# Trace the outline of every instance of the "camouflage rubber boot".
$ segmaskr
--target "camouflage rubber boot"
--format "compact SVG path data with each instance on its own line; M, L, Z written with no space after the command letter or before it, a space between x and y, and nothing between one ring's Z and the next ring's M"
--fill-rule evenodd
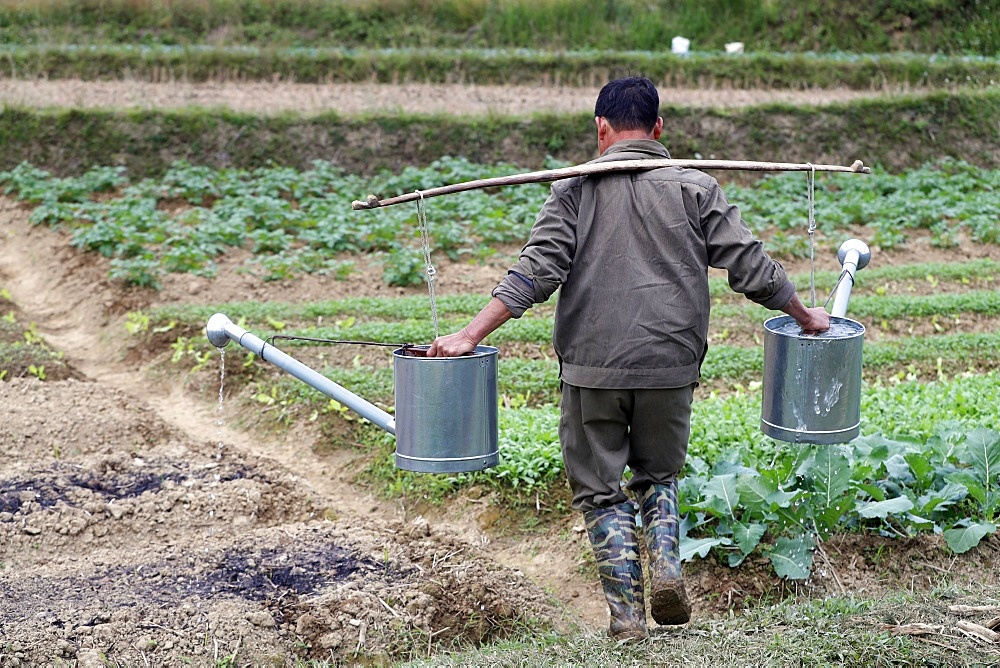
M660 625L677 625L686 623L690 620L691 608L682 579L679 545L679 523L676 481L667 485L653 484L639 493L644 536L649 556L650 598L652 618Z
M587 511L584 515L588 535L594 551L600 577L611 615L609 635L616 640L629 639L643 639L647 637L646 617L643 590L643 581L634 510L630 503L621 503L614 506Z

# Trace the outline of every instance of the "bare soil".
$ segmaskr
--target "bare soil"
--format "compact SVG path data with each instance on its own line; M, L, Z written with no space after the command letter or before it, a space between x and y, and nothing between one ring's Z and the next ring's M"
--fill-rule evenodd
M243 432L229 425L239 419L177 382L148 375L141 366L123 362L123 307L146 299L117 289L104 279L106 266L73 252L61 234L28 225L25 210L5 200L0 205L0 284L11 294L18 322L35 324L50 346L63 352L76 377L42 382L30 376L0 383L0 400L6 411L0 426L0 626L0 665L30 665L76 659L82 666L103 656L134 665L150 660L170 664L184 658L220 659L238 653L240 659L284 665L296 657L338 660L419 652L418 648L480 642L516 628L518 621L548 627L579 622L522 569L501 564L489 550L489 537L462 522L430 522L405 508L379 499L351 483L351 450L316 456L311 448L317 434L295 433L278 438ZM226 295L224 287L189 299L239 299L238 286Z
M389 111L426 114L488 115L495 114L571 113L592 110L599 88L555 86L551 87L467 85L461 84L401 84L393 86L373 84L304 84L284 82L200 83L181 82L46 80L0 79L0 100L8 104L31 107L126 109L173 109L189 107L224 108L235 111L269 115L291 112L308 115L329 112L351 115ZM823 105L866 98L921 93L921 89L860 91L845 88L796 90L705 88L690 89L664 88L660 90L661 102L673 106L731 108L776 103Z
M25 207L0 197L0 287L8 290L17 321L32 324L73 372L43 382L29 376L0 383L0 577L0 667L77 661L77 665L215 663L234 657L241 663L291 665L303 658L371 664L487 641L531 627L603 633L607 615L579 517L567 514L526 535L510 529L519 523L489 499L464 497L445 507L412 507L376 496L354 478L363 456L347 443L318 449L319 434L306 423L280 434L243 428L253 416L162 373L149 363L162 351L150 350L147 358L126 355L124 317L129 309L169 303L218 303L249 298L303 301L367 294L418 294L422 289L389 288L361 272L345 282L322 276L263 285L237 270L242 259L233 258L212 281L183 276L169 278L161 292L126 290L108 281L105 260L72 251L63 232L30 225ZM890 591L972 583L997 589L999 540L994 537L957 559L937 536L893 541L870 536L840 536L825 544L812 580L794 585L778 581L764 560L730 570L711 559L684 565L697 619L720 614L758 600L857 592L874 597ZM489 290L507 261L501 256L491 265L439 264L440 290Z

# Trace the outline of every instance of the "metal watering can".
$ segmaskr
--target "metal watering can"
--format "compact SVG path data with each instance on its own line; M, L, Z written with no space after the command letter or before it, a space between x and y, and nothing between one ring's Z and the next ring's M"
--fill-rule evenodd
M479 345L470 355L455 358L425 357L427 346L407 346L393 351L394 375L395 417L334 382L234 323L225 314L217 313L208 320L205 333L212 344L221 350L231 340L266 361L271 363L355 412L396 437L395 465L400 469L429 473L451 473L483 470L498 465L497 348Z
M859 435L860 429L860 400L863 338L866 328L860 323L844 317L857 270L864 268L870 262L870 250L864 242L854 239L844 242L838 251L838 259L844 267L837 285L831 312L831 328L818 335L804 335L792 316L784 315L765 321L763 390L761 429L769 437L793 443L830 444L846 443Z

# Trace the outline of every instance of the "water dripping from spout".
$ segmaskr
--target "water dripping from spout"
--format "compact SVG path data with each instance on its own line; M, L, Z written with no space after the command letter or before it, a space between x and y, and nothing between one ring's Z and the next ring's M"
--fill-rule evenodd
M218 448L216 455L216 459L222 459L224 445L223 440L223 415L224 393L225 367L225 348L218 348L220 355L220 370L219 375L220 383L218 397L218 403L216 411L217 417L216 422L217 426Z

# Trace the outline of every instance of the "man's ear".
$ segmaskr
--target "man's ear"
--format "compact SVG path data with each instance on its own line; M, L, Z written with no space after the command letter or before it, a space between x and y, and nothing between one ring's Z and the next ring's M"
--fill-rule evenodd
M662 117L658 117L653 129L652 132L653 139L658 140L661 136L663 125L663 121Z
M595 117L595 120L597 128L598 139L603 140L607 135L610 129L610 125L607 120L603 117Z

